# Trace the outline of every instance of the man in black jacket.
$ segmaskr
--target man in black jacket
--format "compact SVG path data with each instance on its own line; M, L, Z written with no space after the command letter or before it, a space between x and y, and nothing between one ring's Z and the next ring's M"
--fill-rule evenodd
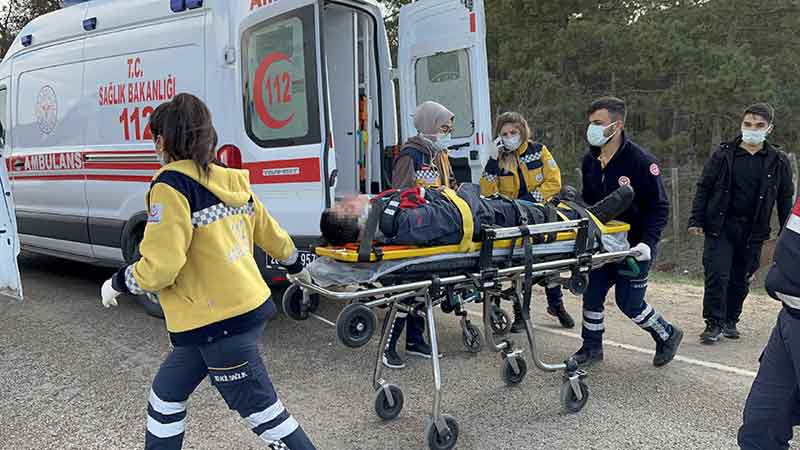
M793 189L791 167L785 154L765 140L773 128L773 110L768 104L754 104L745 110L741 127L742 134L732 141L721 145L705 164L701 178L698 183L689 224L689 234L705 236L703 261L705 276L703 311L706 327L700 337L702 344L712 344L718 341L721 334L730 339L739 339L737 325L744 301L749 291L750 279L758 268L763 241L770 238L770 220L776 203L781 227L785 224L792 206Z

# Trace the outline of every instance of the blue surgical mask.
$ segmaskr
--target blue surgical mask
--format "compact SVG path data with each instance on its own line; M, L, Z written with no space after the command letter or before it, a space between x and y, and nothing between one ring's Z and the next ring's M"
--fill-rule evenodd
M604 134L606 129L614 124L613 123L607 126L604 126L596 124L590 124L587 129L587 140L591 146L600 147L604 145L613 137L616 132L611 135L606 137Z
M758 145L763 143L766 139L767 133L768 135L768 130L764 129L758 130L751 130L742 128L741 133L742 131L742 142L752 145Z

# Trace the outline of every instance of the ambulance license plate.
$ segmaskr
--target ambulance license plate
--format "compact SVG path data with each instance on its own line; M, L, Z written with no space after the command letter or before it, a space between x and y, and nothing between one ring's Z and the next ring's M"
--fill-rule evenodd
M307 251L299 250L298 253L298 257L304 267L312 263L317 257L317 255L311 252ZM268 265L271 267L278 268L282 267L277 260L270 256L268 259Z

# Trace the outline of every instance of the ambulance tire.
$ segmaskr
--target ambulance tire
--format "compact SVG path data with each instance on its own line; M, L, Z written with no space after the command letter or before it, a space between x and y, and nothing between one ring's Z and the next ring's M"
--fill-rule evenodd
M156 297L151 298L146 295L138 295L133 296L137 302L145 311L149 315L157 318L164 319L164 313L159 303L153 299L158 298ZM142 226L133 231L131 237L133 244L131 249L132 251L132 262L138 261L141 257L139 250L139 243L143 237L144 230Z

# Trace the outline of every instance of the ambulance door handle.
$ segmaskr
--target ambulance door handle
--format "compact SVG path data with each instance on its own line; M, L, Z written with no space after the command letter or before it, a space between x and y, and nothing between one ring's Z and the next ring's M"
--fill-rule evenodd
M328 188L335 187L336 180L338 176L338 169L334 169L330 174L328 184Z
M94 18L85 19L83 22L83 27L85 31L91 31L96 29L97 21L97 17L92 17Z

